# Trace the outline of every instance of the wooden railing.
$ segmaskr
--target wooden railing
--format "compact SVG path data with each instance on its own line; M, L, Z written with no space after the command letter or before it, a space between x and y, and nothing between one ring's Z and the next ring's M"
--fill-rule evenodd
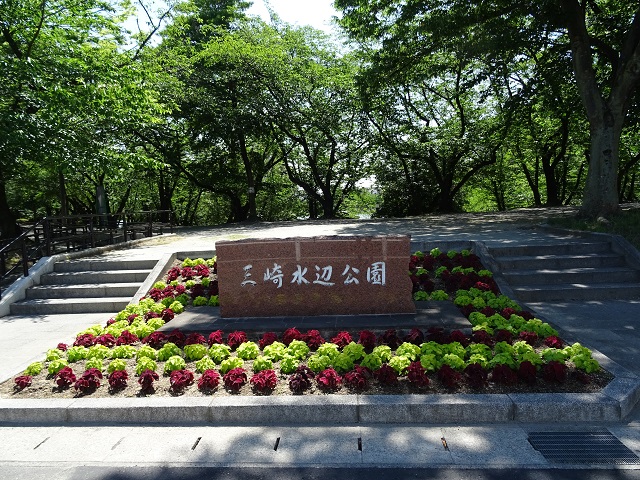
M28 276L30 267L43 257L66 252L78 251L90 248L124 242L144 237L149 237L173 231L174 224L172 211L167 210L153 211L125 212L118 214L95 214L53 217L45 217L24 231L20 236L0 244L0 299L2 290L21 276Z

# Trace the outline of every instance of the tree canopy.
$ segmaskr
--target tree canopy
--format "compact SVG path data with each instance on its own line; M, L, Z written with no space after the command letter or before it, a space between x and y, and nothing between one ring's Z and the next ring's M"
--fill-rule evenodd
M439 212L580 204L582 214L595 217L615 213L620 202L638 200L640 165L640 5L623 0L480 0L335 0L348 44L308 27L290 26L274 16L269 23L246 15L250 1L170 0L157 14L146 0L5 0L0 9L0 235L15 236L20 224L45 215L149 209L172 210L183 225L359 215L400 216ZM138 32L127 32L126 21L141 7L150 25Z

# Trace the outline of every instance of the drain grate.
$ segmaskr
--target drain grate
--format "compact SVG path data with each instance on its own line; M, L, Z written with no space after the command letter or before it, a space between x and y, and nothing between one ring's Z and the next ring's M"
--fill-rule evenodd
M593 431L579 432L530 432L528 439L531 445L537 450L548 460L553 463L574 464L614 464L619 465L640 464L640 458L629 449L617 438L605 429Z

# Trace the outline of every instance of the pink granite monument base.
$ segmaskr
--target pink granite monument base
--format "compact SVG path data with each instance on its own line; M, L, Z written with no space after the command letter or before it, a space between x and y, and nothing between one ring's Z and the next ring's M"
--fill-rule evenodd
M412 313L416 310L411 295L412 284L408 275L408 264L410 253L410 238L406 236L353 236L279 239L258 239L216 242L216 249L220 297L220 317L257 317Z

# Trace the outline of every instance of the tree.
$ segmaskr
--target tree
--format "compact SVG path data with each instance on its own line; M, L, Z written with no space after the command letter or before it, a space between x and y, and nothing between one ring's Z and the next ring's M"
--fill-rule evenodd
M396 72L404 71L413 59L428 57L435 48L453 48L461 43L472 43L478 56L489 62L508 53L515 62L518 57L518 47L543 30L569 36L575 79L590 126L591 141L589 170L581 210L586 216L608 215L618 209L617 181L619 146L621 131L640 79L640 8L636 3L619 0L583 1L574 0L513 2L509 0L478 1L458 0L447 2L432 0L399 4L392 0L336 0L335 5L343 11L341 23L354 39L375 42L380 51L379 59Z
M112 169L130 160L127 150L118 139L125 123L140 121L156 109L156 104L144 87L145 76L131 60L131 56L120 49L124 38L118 22L120 13L118 2L61 0L8 0L0 6L1 61L0 72L3 78L0 91L0 228L3 236L14 236L18 231L15 221L19 213L6 200L6 186L27 161L37 161L41 167L54 172L61 185L60 192L64 193L64 177L67 170L93 170L99 179ZM65 213L66 202L63 197L62 209Z
M380 213L399 215L415 215L430 212L452 212L461 209L463 188L471 178L496 161L497 152L503 142L510 123L501 106L492 99L492 86L485 73L474 60L469 58L463 49L454 54L436 52L429 58L418 61L410 68L406 68L400 76L375 70L364 75L366 107L370 119L378 133L379 142L388 152L378 170L380 186L386 203ZM404 207L397 201L406 196ZM398 163L395 169L389 162Z

